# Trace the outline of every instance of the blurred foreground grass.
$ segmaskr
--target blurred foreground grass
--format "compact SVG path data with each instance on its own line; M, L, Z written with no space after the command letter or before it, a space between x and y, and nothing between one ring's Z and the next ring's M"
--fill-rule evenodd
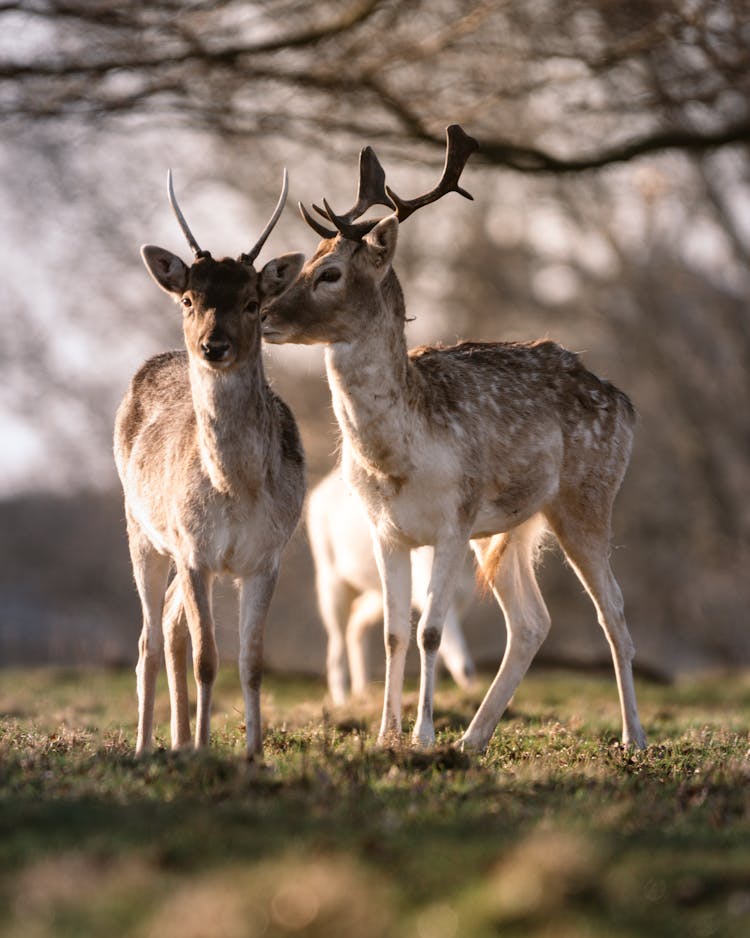
M129 671L0 671L0 934L9 938L132 936L152 938L249 938L286 935L359 938L481 938L485 936L747 936L750 930L750 675L723 675L673 686L639 685L639 703L652 746L643 753L626 753L616 744L619 721L614 678L542 671L529 674L485 755L466 759L447 747L467 724L482 695L464 696L445 683L439 689L435 714L441 746L432 754L375 747L379 700L326 714L322 683L269 677L264 684L265 766L247 766L242 759L242 704L234 669L225 669L219 678L210 753L173 755L164 748L139 763L133 757L134 677ZM163 682L158 707L158 743L167 746L168 706ZM413 717L415 697L407 695L407 724Z

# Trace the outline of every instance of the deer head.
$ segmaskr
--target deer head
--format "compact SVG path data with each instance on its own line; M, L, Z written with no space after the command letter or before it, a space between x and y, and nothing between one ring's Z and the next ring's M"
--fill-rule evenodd
M457 184L469 156L478 148L478 143L455 124L446 129L446 159L441 179L432 190L412 200L401 199L385 182L385 173L372 149L368 146L361 151L359 188L356 203L346 212L338 216L324 199L324 208L313 205L313 209L334 228L319 223L300 203L300 211L306 222L324 239L291 288L263 310L263 336L270 343L331 343L348 341L362 332L378 307L377 293L390 270L397 242L399 224L420 208L454 191L471 200L471 195ZM367 210L376 204L392 208L392 213L380 219L360 220Z
M283 210L288 190L288 177L285 169L281 193L271 218L250 252L241 254L237 259L227 258L217 261L199 247L178 205L173 191L171 171L168 175L168 196L180 226L193 252L195 260L189 267L178 256L167 250L153 245L142 245L141 252L146 267L157 284L174 298L183 308L183 330L187 351L191 358L209 369L230 370L257 353L260 345L260 323L259 312L262 301L278 296L290 285L300 271L305 255L295 253L285 254L268 262L258 274L254 267L254 262Z

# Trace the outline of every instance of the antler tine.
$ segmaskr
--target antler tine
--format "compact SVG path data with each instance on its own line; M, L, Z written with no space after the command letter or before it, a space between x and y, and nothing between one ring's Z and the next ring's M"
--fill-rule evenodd
M356 204L342 216L350 224L374 205L383 205L391 209L396 208L386 192L385 179L385 172L372 147L366 146L360 151L359 168L359 183Z
M320 215L333 223L339 233L349 240L358 240L373 228L377 221L355 222L358 218L374 205L382 205L395 210L395 205L388 196L385 183L385 172L372 148L368 146L360 150L359 171L359 182L356 202L348 211L341 215L336 214L326 200L323 200L324 210L314 204L313 207ZM306 220L318 231L317 221L314 225L306 214Z
M386 190L396 208L396 212L399 222L402 222L418 209L437 200L449 192L454 191L469 199L474 199L471 194L457 184L468 159L479 147L478 142L463 131L459 125L453 124L446 129L446 156L442 176L437 186L427 193L412 200L401 199L390 187L386 186Z
M337 231L323 226L311 215L303 204L299 201L298 206L300 213L309 226L321 237L325 239L335 238L337 235ZM315 206L317 212L322 211Z
M171 168L168 171L168 197L172 208L182 231L185 236L192 251L196 258L206 256L208 252L202 251L199 246L192 233L178 204L174 192Z
M254 246L249 253L241 255L242 262L252 264L257 257L266 241L276 224L283 210L286 200L288 192L288 173L285 167L283 171L282 187L280 195L272 215Z

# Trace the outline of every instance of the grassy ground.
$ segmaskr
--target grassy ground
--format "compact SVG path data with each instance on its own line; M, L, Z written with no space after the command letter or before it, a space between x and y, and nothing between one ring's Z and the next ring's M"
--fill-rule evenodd
M265 682L266 766L247 766L242 759L241 702L233 670L220 674L210 753L175 756L163 748L141 762L133 759L134 676L119 672L0 671L0 934L12 938L153 936L164 938L247 938L288 935L359 938L478 938L486 936L722 936L750 935L750 675L737 675L667 687L641 683L638 689L643 719L653 745L644 753L626 753L617 745L618 715L614 679L543 671L528 676L485 755L467 760L447 747L467 723L482 693L469 698L444 684L438 692L436 718L441 746L435 753L379 750L374 743L379 701L326 715L322 684L270 678ZM159 704L159 742L166 746L168 713L163 686ZM413 718L414 695L407 697L407 719Z

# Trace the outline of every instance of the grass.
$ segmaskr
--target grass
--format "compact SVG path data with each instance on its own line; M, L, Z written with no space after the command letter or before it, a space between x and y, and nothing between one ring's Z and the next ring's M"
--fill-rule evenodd
M289 935L364 938L487 938L491 936L722 936L750 935L750 675L719 676L670 686L639 684L640 709L653 745L640 754L623 751L617 742L618 712L613 678L545 671L529 674L485 755L467 758L449 748L475 711L482 692L466 697L445 683L438 690L436 712L439 747L432 753L375 747L379 700L326 714L321 683L270 677L264 685L265 766L247 765L242 757L241 701L234 670L222 671L217 687L211 750L201 755L168 752L168 705L163 684L157 708L159 749L147 760L134 760L134 678L131 672L22 670L0 672L0 933L8 938L119 938L247 938ZM414 691L407 698L407 721L414 718Z

